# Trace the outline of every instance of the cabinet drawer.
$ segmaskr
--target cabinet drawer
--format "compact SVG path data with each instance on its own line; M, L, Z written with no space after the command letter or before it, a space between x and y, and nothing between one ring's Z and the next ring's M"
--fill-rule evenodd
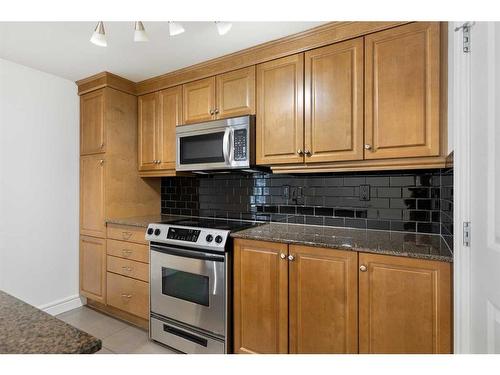
M107 237L113 239L124 241L134 242L144 244L149 244L145 239L145 233L146 229L141 227L128 226L112 224L108 224L107 229Z
M132 260L124 259L107 255L107 271L108 271L137 279L147 282L149 282L149 265L144 263L137 262Z
M128 259L145 263L149 263L149 247L146 245L144 245L128 242L109 239L107 241L107 254L112 256L117 257Z
M108 272L107 275L107 304L145 319L148 319L149 311L149 284L145 282Z

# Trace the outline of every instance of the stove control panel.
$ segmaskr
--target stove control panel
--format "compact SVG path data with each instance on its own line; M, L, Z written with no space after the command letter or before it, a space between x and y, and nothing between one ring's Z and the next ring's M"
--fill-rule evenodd
M229 230L191 227L181 226L173 224L158 224L152 223L147 227L145 240L174 245L181 245L185 247L189 247L208 250L223 251L225 250L225 245L229 236Z

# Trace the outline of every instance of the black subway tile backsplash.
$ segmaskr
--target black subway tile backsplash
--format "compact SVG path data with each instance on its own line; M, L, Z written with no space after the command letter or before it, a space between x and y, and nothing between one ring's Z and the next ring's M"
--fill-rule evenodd
M433 170L300 175L246 174L220 174L191 177L162 177L162 201L161 206L163 214L178 214L253 220L274 221L343 227L347 227L442 234L451 249L453 241L453 169ZM360 185L369 185L370 199L366 201L360 200L359 190Z

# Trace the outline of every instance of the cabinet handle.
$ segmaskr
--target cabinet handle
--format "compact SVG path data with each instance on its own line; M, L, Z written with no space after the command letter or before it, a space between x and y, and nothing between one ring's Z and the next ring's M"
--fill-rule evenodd
M133 250L126 249L122 249L122 252L123 256L127 257L131 255L132 251Z
M289 255L288 258L289 261L294 261L295 257L293 255Z
M281 259L285 259L286 258L286 254L282 253L281 252L280 257Z
M122 237L123 239L128 240L132 235L132 233L130 232L122 232Z
M365 272L367 271L367 267L365 265L361 265L359 268L361 272Z
M305 149L304 154L309 157L311 156L311 151L307 150L306 151Z
M123 265L122 270L129 272L133 271L132 270L132 268L130 267L124 266Z
M157 160L157 164L161 164L161 160Z
M297 152L298 155L302 155L305 153L301 150L303 149L298 149Z
M104 143L103 141L100 145L100 148L103 149L104 147Z
M372 150L372 146L369 144L365 144L364 147L366 150Z
M218 114L219 112L220 111L216 108L214 111L215 114Z
M103 165L104 163L104 159L100 159L99 162L100 165Z
M215 114L215 111L214 110L210 110L210 114L213 115Z

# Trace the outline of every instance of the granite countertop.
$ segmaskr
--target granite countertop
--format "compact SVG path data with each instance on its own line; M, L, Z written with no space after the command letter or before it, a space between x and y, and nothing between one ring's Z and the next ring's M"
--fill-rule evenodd
M142 216L123 218L107 218L105 223L112 224L127 225L131 226L142 227L147 228L150 223L158 223L160 222L167 223L171 221L177 220L188 217L190 216L174 215L150 215L148 216Z
M91 354L100 350L102 344L100 340L40 310L0 290L0 354Z
M449 262L453 262L453 256L448 246L440 235L420 234L414 233L346 228L294 224L274 223L269 223L260 226L232 233L232 237L237 238L259 240L321 247L407 257Z

